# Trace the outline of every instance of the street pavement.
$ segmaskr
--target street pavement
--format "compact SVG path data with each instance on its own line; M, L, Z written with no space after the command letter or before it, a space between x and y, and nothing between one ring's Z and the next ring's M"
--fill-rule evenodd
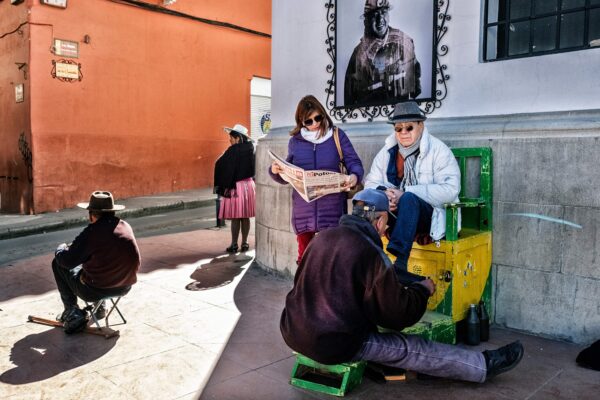
M128 323L115 326L120 332L120 337L109 339L87 334L65 335L61 329L26 322L28 314L52 319L62 308L50 268L53 252L17 260L0 267L0 399L329 399L333 397L296 388L288 384L294 358L279 334L279 316L292 282L260 269L254 262L254 235L250 236L250 252L229 255L224 250L230 239L229 228L207 228L138 238L143 262L138 282L119 305ZM457 399L597 399L600 392L600 373L578 367L574 359L583 346L550 340L495 327L491 331L491 341L474 348L480 350L497 347L519 338L527 349L522 363L514 370L484 384L473 384L443 380L414 380L393 384L379 384L366 378L359 387L346 396L351 399L434 398ZM55 217L60 221L61 210ZM145 212L152 212L150 204Z
M54 212L50 212L33 215L0 214L0 240L60 230L76 226L85 226L88 222L87 214L75 205L71 208L65 209ZM174 210L214 206L216 197L210 188L203 188L194 190L135 197L124 199L115 199L115 203L125 205L126 209L117 214L124 219Z

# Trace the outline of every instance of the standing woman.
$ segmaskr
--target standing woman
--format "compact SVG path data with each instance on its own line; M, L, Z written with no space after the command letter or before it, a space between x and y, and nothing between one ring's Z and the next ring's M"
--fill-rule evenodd
M216 162L214 176L214 192L221 196L221 200L218 219L231 219L231 245L225 249L228 253L234 253L238 252L238 240L240 229L242 234L241 251L249 250L248 237L250 226L250 218L255 217L255 184L253 179L255 172L255 150L253 142L247 134L249 129L237 123L233 128L224 128L225 132L229 133L229 140L231 145Z
M287 161L306 170L326 170L339 172L340 157L333 136L335 128L331 119L322 105L314 96L309 95L302 98L298 104L295 115L296 126L290 133ZM292 197L292 223L298 240L298 254L297 263L299 264L306 248L316 233L331 227L336 227L341 216L347 213L347 196L345 192L329 194L309 203L304 200L297 192L293 190ZM346 179L345 185L348 191L362 180L364 172L362 164L349 139L342 130L337 129L345 164L349 174ZM280 184L287 184L278 174L282 171L274 161L269 170L271 177Z

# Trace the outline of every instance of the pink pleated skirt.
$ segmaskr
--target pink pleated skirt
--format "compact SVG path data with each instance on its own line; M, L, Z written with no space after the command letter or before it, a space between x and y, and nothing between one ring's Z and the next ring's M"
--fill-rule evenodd
M251 177L243 180L236 182L236 188L233 190L230 198L221 197L219 213L219 219L250 218L255 217L255 182Z

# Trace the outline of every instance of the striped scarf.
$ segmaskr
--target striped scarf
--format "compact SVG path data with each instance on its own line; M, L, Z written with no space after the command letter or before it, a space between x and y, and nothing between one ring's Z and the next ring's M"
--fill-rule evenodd
M419 149L421 137L414 143L408 147L404 147L398 143L398 151L400 156L404 158L404 175L399 188L404 191L406 186L412 186L418 184L417 180L415 168L417 157L419 154Z

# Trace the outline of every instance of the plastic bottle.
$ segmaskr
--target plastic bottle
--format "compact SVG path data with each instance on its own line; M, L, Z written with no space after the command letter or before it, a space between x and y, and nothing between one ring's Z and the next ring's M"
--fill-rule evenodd
M478 345L480 342L480 321L478 316L477 309L475 304L470 304L467 316L467 332L466 339L465 343L469 345Z
M479 308L480 330L480 341L485 342L489 340L489 331L490 325L489 316L484 302L480 300L479 304Z

